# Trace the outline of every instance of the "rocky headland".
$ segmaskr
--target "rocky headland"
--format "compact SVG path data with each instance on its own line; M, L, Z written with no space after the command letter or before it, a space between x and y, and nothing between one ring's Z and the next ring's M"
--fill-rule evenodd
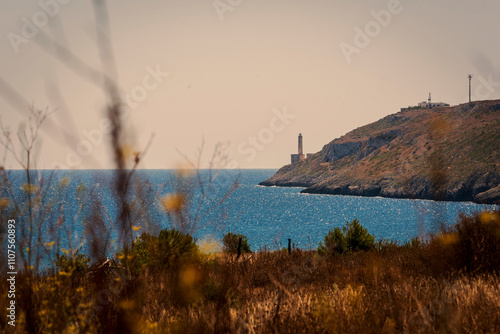
M440 200L453 201L470 201L481 203L497 204L500 200L500 100L468 103L450 107L437 107L432 109L412 108L383 118L378 121L356 129L327 144L310 158L282 167L275 175L259 184L266 186L297 186L306 188L301 192L311 193Z

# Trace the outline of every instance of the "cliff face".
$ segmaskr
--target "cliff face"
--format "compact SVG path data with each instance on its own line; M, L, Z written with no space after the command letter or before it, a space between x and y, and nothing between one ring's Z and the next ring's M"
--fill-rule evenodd
M301 192L315 193L443 200L458 201L471 201L483 203L497 203L500 199L500 100L475 102L451 107L406 110L354 130L324 146L322 150L308 159L282 167L277 173L260 185L268 186L299 186L307 188Z

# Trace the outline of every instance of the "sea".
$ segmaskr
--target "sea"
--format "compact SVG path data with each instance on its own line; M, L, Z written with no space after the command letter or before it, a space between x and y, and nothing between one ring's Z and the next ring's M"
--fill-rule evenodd
M280 249L287 246L289 238L295 248L315 249L328 231L356 219L378 240L391 240L403 243L415 237L425 237L455 223L461 213L469 214L487 209L497 209L496 205L481 205L470 202L438 202L426 200L311 194L303 194L299 187L266 187L257 185L275 173L276 169L251 169L247 170L202 170L197 172L169 170L137 170L132 173L128 181L127 201L133 205L131 217L134 222L133 232L137 237L141 232L157 233L160 229L176 227L192 234L202 244L207 242L220 245L223 235L229 231L243 234L248 237L252 250L267 249ZM31 172L31 183L43 190L43 195L36 205L36 217L42 226L34 230L34 235L41 234L48 246L56 238L62 247L87 247L89 222L99 222L98 233L93 235L106 237L110 243L116 245L119 237L118 216L120 199L115 186L115 170L39 170ZM26 174L22 171L12 170L8 173L11 184L0 189L3 193L0 197L8 197L8 190L12 190L17 201L21 203L27 199ZM18 229L23 224L27 224L26 211L18 218ZM182 194L182 205L175 201L175 194Z

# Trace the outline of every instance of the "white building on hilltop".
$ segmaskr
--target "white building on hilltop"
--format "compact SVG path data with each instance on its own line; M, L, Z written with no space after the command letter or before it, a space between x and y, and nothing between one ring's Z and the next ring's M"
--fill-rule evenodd
M431 102L429 105L429 102L425 101L422 102L418 103L418 106L422 108L426 108L441 107L447 107L451 105L443 102Z
M426 108L432 109L430 108L439 107L448 107L451 105L450 104L442 102L432 102L431 99L431 93L429 93L429 96L428 101L423 101L419 103L418 102L418 107L416 106L410 106L405 108L401 108L401 112L402 111L409 109Z

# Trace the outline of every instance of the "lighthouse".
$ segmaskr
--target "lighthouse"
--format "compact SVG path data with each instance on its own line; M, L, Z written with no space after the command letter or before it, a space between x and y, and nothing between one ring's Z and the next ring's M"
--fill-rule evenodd
M299 133L298 140L298 153L296 154L291 154L291 163L293 163L306 159L306 155L303 152L303 137L301 133ZM313 155L311 154L307 154L307 158L308 158Z
M303 134L299 133L298 140L298 153L299 155L303 155L303 140L302 135Z

